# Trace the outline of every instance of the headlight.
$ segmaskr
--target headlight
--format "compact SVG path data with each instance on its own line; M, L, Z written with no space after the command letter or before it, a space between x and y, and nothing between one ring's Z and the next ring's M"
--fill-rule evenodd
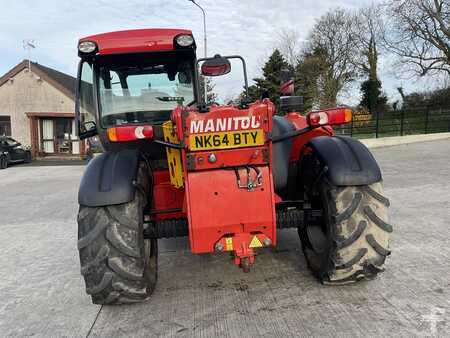
M94 51L95 51L96 47L97 47L95 42L89 41L85 41L80 43L79 42L78 49L81 53L90 53Z
M176 42L179 46L184 47L188 47L192 45L194 41L193 37L190 35L178 35L180 36L176 37Z

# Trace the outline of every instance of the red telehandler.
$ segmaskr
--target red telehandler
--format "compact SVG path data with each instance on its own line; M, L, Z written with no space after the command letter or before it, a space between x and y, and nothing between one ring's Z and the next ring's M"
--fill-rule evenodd
M82 274L85 280L87 292L96 304L116 304L142 301L150 296L155 286L157 275L157 239L188 236L192 253L230 252L235 263L247 273L255 260L255 252L261 248L277 246L277 229L297 228L309 268L320 281L327 284L343 284L371 278L381 272L389 252L389 239L392 228L388 221L389 200L382 195L382 176L375 159L363 144L352 138L333 135L332 125L351 122L351 109L339 108L311 112L303 116L295 111L301 111L302 97L284 96L280 98L280 113L267 97L254 102L244 101L238 105L208 104L200 93L199 77L226 75L231 69L230 59L242 60L246 90L248 86L244 58L237 56L196 59L196 45L191 31L176 29L144 29L99 34L80 39L78 46L80 58L76 107L80 139L98 135L105 152L91 160L86 169L79 188L78 245ZM293 92L289 83L284 86L286 91Z

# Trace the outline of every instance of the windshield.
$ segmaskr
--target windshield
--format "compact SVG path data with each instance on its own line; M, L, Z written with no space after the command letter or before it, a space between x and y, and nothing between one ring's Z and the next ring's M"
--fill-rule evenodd
M102 125L106 127L130 123L144 123L160 124L170 119L170 112L179 104L188 105L194 101L193 63L191 59L172 54L161 57L152 56L116 57L101 65L99 69L99 85L100 113Z

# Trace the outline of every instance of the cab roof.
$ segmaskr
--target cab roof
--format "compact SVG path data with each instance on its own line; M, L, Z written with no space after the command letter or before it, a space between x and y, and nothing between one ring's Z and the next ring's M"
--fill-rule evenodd
M174 42L174 38L181 34L185 34L192 35L192 31L183 29L137 29L135 30L128 30L105 33L88 36L80 39L78 43L85 41L92 41L96 43L98 47L98 54L102 55L111 54L133 53L146 52L167 51L171 51L175 49Z

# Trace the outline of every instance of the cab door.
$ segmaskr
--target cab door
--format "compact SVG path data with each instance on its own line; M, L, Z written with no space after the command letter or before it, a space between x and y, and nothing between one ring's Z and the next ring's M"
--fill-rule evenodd
M96 113L94 94L93 67L91 63L82 60L79 65L77 78L76 103L75 112L76 110L76 120L78 135L81 140L91 137L97 134L97 129L95 117Z

